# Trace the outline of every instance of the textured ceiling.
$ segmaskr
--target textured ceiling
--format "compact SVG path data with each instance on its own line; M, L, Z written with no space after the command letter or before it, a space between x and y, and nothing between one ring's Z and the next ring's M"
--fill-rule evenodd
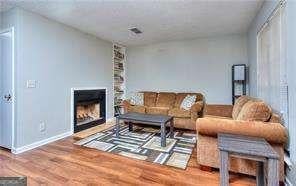
M14 6L9 3L6 2L8 1L0 0L0 13L4 11L8 10Z
M245 33L253 19L262 5L262 1L248 0L212 0L208 1L190 0L179 1L175 0L152 1L144 0L120 0L99 1L91 0L72 0L48 1L50 0L34 1L2 1L4 2L2 6L8 8L7 4L14 6L18 6L62 23L66 24L97 36L106 40L117 42L127 45L140 45L173 40L186 39L219 35ZM144 32L140 35L136 35L127 30L132 27L136 27Z

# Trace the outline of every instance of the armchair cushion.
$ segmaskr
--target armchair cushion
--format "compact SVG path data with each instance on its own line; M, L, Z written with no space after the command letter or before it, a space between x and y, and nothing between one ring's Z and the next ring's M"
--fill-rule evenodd
M197 119L196 126L197 132L200 134L216 137L218 133L226 133L242 135L257 137L263 138L272 143L278 144L282 144L286 143L287 139L287 134L285 128L279 123L269 123L253 121L241 121L229 119L210 118L204 117L206 118L201 118Z

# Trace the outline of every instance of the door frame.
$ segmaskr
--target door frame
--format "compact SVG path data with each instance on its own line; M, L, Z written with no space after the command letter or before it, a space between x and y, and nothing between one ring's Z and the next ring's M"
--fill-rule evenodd
M12 93L12 113L12 119L11 123L12 127L12 132L11 137L12 139L11 152L15 152L16 147L15 146L15 132L16 134L15 125L15 102L16 98L15 93L15 31L14 27L8 27L10 28L0 30L0 34L7 33L7 32L11 32L12 52L12 87L11 93Z

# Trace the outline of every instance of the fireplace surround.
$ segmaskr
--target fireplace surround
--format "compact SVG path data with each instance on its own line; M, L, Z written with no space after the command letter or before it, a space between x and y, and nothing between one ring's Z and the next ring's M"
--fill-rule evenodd
M88 90L82 89L83 90L76 89L74 90L73 91L73 116L74 132L78 132L98 125L106 122L106 89L92 89Z

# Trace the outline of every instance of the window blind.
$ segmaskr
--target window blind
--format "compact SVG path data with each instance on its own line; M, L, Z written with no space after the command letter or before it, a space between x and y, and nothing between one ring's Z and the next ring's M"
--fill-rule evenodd
M281 115L284 124L288 127L288 87L287 80L286 57L286 20L285 3L281 3L268 20L257 35L257 77L258 97L262 99L268 103L272 107L274 111Z

